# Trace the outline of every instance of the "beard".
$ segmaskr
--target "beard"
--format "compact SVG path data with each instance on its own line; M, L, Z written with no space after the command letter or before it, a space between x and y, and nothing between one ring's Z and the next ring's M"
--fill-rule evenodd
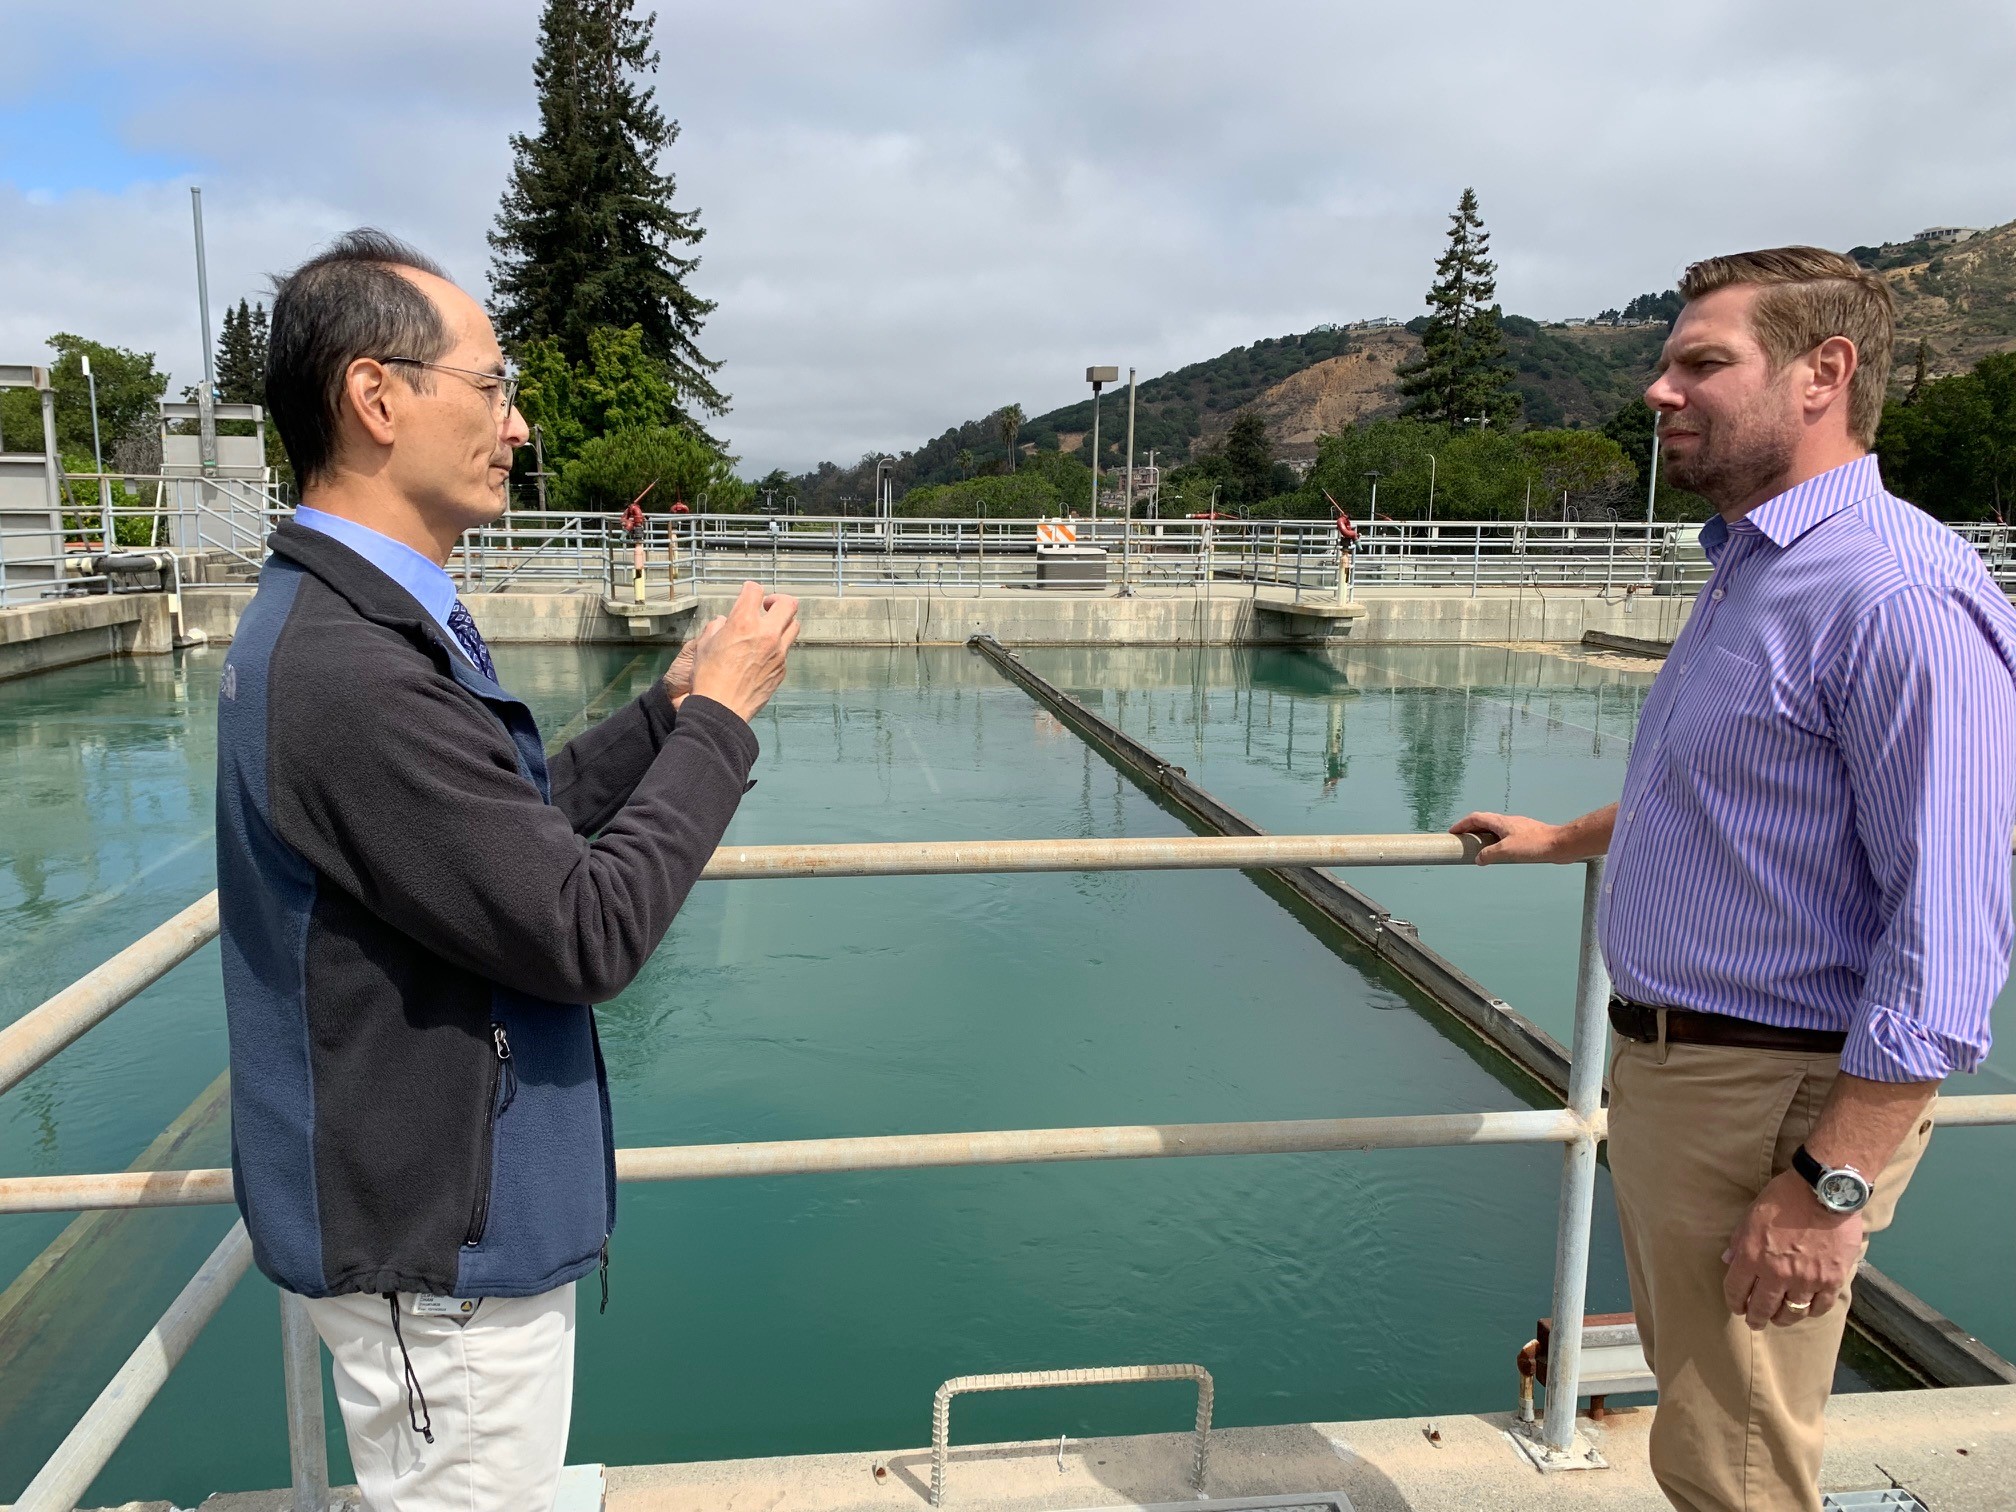
M1772 485L1790 471L1798 443L1797 420L1771 406L1767 396L1762 401L1734 414L1714 419L1689 413L1681 423L1697 435L1697 444L1690 452L1670 455L1662 444L1661 461L1671 485L1695 493L1720 510L1740 505L1772 490Z

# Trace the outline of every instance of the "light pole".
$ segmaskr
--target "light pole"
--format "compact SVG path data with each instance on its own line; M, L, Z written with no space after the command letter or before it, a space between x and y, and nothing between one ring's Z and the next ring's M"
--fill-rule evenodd
M1093 392L1093 420L1091 437L1092 451L1092 481L1090 515L1096 537L1099 481L1099 395L1104 384L1118 382L1118 366L1091 366L1086 369L1086 381L1091 384Z
M1430 456L1431 470L1431 478L1427 506L1427 522L1430 527L1430 535L1432 539L1433 509L1436 487L1437 465L1437 455L1431 452Z
M207 287L207 260L205 250L202 205L200 187L192 186L191 190L204 378L203 386L198 395L199 413L199 459L201 471L206 478L214 478L219 465L215 414L216 382Z
M1369 510L1369 521L1376 524L1377 518L1377 493L1378 481L1382 474L1379 470L1367 470L1366 475L1371 481L1371 496Z
M87 382L93 434L94 464L98 477L101 511L102 550L107 553L113 552L115 545L109 486L103 464L99 417L94 379L89 354L80 353L80 365Z
M1659 455L1659 431L1664 412L1655 410L1652 434L1647 507L1647 520L1648 526L1654 522Z
M1128 373L1129 400L1126 451L1125 513L1122 527L1123 549L1122 583L1123 589L1131 592L1131 533L1135 499L1135 428L1136 370L1130 366Z

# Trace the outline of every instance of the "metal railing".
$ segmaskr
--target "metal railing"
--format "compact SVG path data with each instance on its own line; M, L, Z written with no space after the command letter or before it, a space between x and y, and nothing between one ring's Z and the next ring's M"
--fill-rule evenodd
M63 481L67 491L58 510L12 511L0 523L0 607L13 607L50 598L106 593L113 586L96 561L104 553L168 553L183 559L201 558L241 567L248 578L262 564L273 524L291 514L291 506L256 482L228 476L208 479L152 474L70 474Z
M1609 983L1594 933L1604 863L1586 862L1572 1056L1566 1107L1361 1118L993 1131L622 1149L617 1156L618 1181L659 1181L1040 1162L1517 1144L1559 1144L1564 1149L1551 1316L1566 1320L1584 1316L1597 1147L1607 1129L1601 1099ZM1460 865L1473 863L1478 842L1445 834L1008 841L721 848L702 874L704 880L1160 869ZM250 1245L236 1225L22 1494L16 1512L71 1509L248 1265ZM218 919L214 892L0 1032L0 1092L13 1086L217 935ZM0 1213L220 1204L233 1200L229 1170L213 1169L0 1178ZM283 1349L295 1512L325 1512L328 1502L319 1355L299 1299L282 1293ZM1565 1326L1552 1330L1548 1398L1538 1451L1565 1465L1577 1462L1575 1422L1582 1330ZM1945 1126L2016 1124L2016 1095L1940 1098L1931 1116Z
M466 533L448 565L464 593L559 590L598 585L610 596L631 595L635 544L644 546L647 598L679 597L755 578L799 594L902 590L974 594L1039 585L1039 521L693 514L648 516L636 544L614 514L512 511L495 523ZM1575 587L1608 591L1692 594L1710 572L1694 525L1621 521L1381 521L1362 522L1349 573L1355 587L1467 589ZM153 476L71 475L74 502L57 529L0 525L0 607L65 592L104 591L104 580L78 574L77 560L116 539L130 550L166 549L206 554L254 570L263 561L266 535L292 507L254 482ZM1284 589L1321 598L1338 593L1341 539L1327 520L1129 520L1067 521L1078 546L1103 550L1107 585L1226 592ZM2016 526L1956 525L2004 591L2016 592ZM9 563L33 580L8 587Z

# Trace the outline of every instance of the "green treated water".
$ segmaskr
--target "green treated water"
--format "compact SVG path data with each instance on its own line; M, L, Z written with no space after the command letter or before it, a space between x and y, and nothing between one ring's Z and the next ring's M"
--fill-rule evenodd
M1031 650L1024 658L1033 669L1076 694L1264 827L1289 832L1440 830L1474 808L1564 819L1616 800L1648 677L1609 658L1484 647L1420 647L1318 652ZM2016 1127L1949 1130L1936 1136L1893 1225L1872 1244L1871 1261L2005 1355L2016 1359L2016 1287L2010 1286L2016 1223L2008 1173L2016 1163ZM1570 1037L1582 870L1562 868L1392 870L1357 874L1357 883L1421 929L1422 937L1566 1043ZM1995 1047L1981 1073L1949 1084L1955 1095L2016 1092L2016 991L2005 990L1994 1008Z
M1542 1148L1109 1163L626 1187L606 1317L583 1312L572 1457L617 1463L917 1444L927 1436L930 1392L955 1373L1194 1359L1217 1374L1220 1422L1238 1424L1504 1407L1512 1399L1512 1356L1548 1307L1558 1154ZM1314 1117L1516 1107L1520 1094L1433 1025L1413 992L1341 941L1321 939L1236 873L778 881L702 886L644 976L601 1013L621 1143L635 1145L1122 1122ZM1330 660L1311 652L1031 654L1039 670L1102 695L1107 712L1268 827L1305 831L1427 828L1474 804L1563 810L1609 795L1645 682L1544 656L1451 664L1428 652ZM9 1021L209 888L215 651L52 672L0 691L0 1024ZM963 652L804 652L759 729L765 752L731 839L745 843L1175 834L1181 827L983 663ZM0 1102L0 1172L34 1174L121 1168L204 1091L225 1062L215 949L202 952ZM183 1209L122 1216L93 1230L73 1286L44 1287L0 1334L0 1500L17 1491L227 1226L227 1212ZM235 1292L91 1493L99 1502L277 1485L287 1478L273 1291L255 1276ZM1536 1019L1564 1032L1576 925L1573 873L1380 872L1356 879ZM1911 1237L1953 1216L1938 1275L1915 1275L1904 1250L1878 1258L1993 1342L2000 1322L1956 1273L1954 1253L1990 1249L2009 1206L1964 1195L1995 1135L1970 1131L1935 1144ZM961 1404L961 1440L1176 1428L1188 1418L1182 1387L1019 1395ZM499 671L556 734L643 687L659 668L625 649L502 649ZM14 1276L66 1230L63 1217L0 1219L0 1276ZM1626 1305L1606 1191L1598 1215L1591 1308ZM174 1164L222 1163L222 1130L210 1128Z

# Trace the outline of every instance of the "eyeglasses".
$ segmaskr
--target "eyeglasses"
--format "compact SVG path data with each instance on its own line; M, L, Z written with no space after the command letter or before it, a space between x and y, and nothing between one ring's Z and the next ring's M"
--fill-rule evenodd
M520 382L518 375L471 370L408 357L387 357L379 360L389 363L399 363L458 374L477 381L474 386L489 397L496 420L501 425L511 413Z

